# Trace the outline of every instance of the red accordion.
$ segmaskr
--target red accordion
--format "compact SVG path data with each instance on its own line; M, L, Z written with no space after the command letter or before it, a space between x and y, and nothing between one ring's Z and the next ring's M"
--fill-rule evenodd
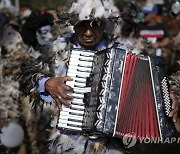
M69 109L64 106L64 111L60 114L58 122L58 128L72 131L89 132L95 132L117 137L121 137L127 134L133 134L138 138L157 138L170 137L175 134L175 127L172 121L168 116L171 110L171 106L168 87L168 80L166 76L164 65L164 59L161 57L153 57L137 55L130 53L126 53L126 51L119 48L114 48L88 55L88 52L91 53L92 51L82 51L80 61L85 59L90 55L92 62L91 71L84 81L86 84L82 88L82 84L75 83L74 88L79 90L74 96L75 98L70 102L73 106ZM73 76L77 82L83 82L79 80L86 74L81 76L80 74L84 69L81 62L80 68L74 67L72 72L78 75L73 74ZM92 89L88 92L84 92L83 88L87 88L87 84ZM73 53L81 52L74 50ZM84 59L82 57L82 55L86 55ZM78 65L74 63L70 65ZM81 85L81 87L76 86Z

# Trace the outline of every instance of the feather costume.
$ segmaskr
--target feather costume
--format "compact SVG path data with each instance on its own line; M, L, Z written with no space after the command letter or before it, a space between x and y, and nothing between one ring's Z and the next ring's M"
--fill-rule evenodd
M30 108L23 108L22 101L21 102L22 97L22 93L19 90L19 82L17 81L17 77L21 72L21 67L28 64L31 60L31 56L27 53L27 47L22 41L22 39L19 33L13 29L12 28L12 27L7 25L4 30L3 33L3 37L0 43L1 47L0 62L0 94L1 98L0 105L0 126L4 128L4 126L8 125L11 123L16 123L20 125L24 130L26 133L26 125L25 123L27 119L26 118L26 114L23 113L22 110L30 110ZM8 148L7 148L3 145L0 146L0 151L3 152L9 152L12 150ZM25 144L26 146L28 140L24 139L22 144L19 146L23 146L24 147L19 147L19 149L25 147Z
M21 91L27 96L29 97L29 102L31 102L35 108L43 108L46 103L42 97L42 94L45 98L47 96L43 93L39 92L39 82L44 78L55 77L57 76L62 77L66 75L66 63L68 62L70 49L74 47L80 47L76 40L75 34L70 33L66 33L63 37L59 37L54 41L52 43L49 47L48 51L44 54L40 55L37 60L32 63L31 65L24 68L21 75L19 79ZM90 19L96 20L100 19L109 20L113 19L117 21L119 17L117 9L113 4L111 0L107 0L103 1L99 0L91 0L86 3L82 0L79 0L72 3L72 7L70 8L68 13L59 13L60 20L55 22L67 26L70 24L74 25L75 23L85 19L89 20ZM52 135L50 138L50 154L61 153L96 153L105 151L108 152L106 148L107 144L107 140L95 140L89 140L89 136L73 136L65 134L61 134L56 128L55 126L59 111L53 113L55 122L51 125L53 128ZM107 48L110 48L117 43L112 40L112 36L104 35L103 39L104 39L106 46L99 50L103 50ZM121 154L123 149L119 149L117 153ZM49 104L55 104L53 99ZM85 11L83 14L83 10ZM101 10L100 12L97 10Z
M64 67L65 68L66 68L66 64L69 58L69 53L70 49L74 47L78 47L78 45L73 34L69 33L71 34L66 34L64 37L60 37L52 43L51 52L49 51L47 55L41 55L37 60L37 61L30 66L25 67L23 72L19 79L20 83L21 90L30 98L29 101L37 108L42 108L44 107L46 103L41 97L41 95L38 90L38 80L44 77L54 77L58 76L61 77L65 75ZM59 110L56 110L56 113L54 110L54 123L52 122L53 131L52 132L51 131L52 135L50 138L51 143L52 147L50 153L65 153L69 151L69 152L74 153L83 153L85 149L85 142L87 145L88 143L88 147L94 147L91 149L86 149L88 151L85 153L92 153L92 151L96 151L95 153L99 152L104 150L106 146L106 141L103 140L103 141L99 143L99 141L89 141L89 137L84 136L80 136L73 138L67 135L62 135L56 128L56 122ZM114 45L116 44L112 39L111 37L106 37L108 36L104 35L104 39L107 45L106 47L101 49L102 51L106 48L110 48ZM55 104L53 99L53 101L49 104ZM77 145L77 141L79 142L78 147ZM62 145L64 146L59 146Z

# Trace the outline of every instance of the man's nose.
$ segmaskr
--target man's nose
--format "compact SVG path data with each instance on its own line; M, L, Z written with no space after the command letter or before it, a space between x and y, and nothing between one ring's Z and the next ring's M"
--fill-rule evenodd
M93 35L93 31L92 33L91 29L88 28L85 32L84 35L88 37Z

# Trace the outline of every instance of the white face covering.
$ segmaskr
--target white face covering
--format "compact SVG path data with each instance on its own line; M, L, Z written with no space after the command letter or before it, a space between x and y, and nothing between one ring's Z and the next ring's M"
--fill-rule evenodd
M53 36L51 32L51 26L49 25L45 26L44 26L40 28L40 29L36 31L36 36L37 40L40 45L46 45L51 43L53 39Z
M11 8L12 6L12 5L10 0L1 0L0 4L0 8Z
M177 1L173 3L171 7L172 11L174 14L178 14L180 11L180 2L178 1Z

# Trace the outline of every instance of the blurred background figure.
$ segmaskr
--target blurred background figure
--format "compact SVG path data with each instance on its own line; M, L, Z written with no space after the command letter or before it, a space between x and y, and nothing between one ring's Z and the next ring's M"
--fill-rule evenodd
M1 98L0 105L0 131L1 129L0 138L0 151L3 153L10 153L14 151L18 152L19 151L26 152L28 141L26 137L26 128L27 128L25 123L28 117L25 113L29 114L29 109L26 104L24 107L21 100L22 98L22 94L19 90L19 82L17 81L17 77L21 71L22 66L27 64L31 59L30 55L27 54L27 47L22 41L21 35L9 25L10 20L8 16L4 13L0 13L0 39L1 37L0 44L0 94ZM21 112L26 111L27 112Z
M10 0L1 0L0 3L0 9L5 8L11 8L12 6L12 4Z
M143 23L139 25L139 29L138 36L143 38L147 40L150 44L152 49L153 47L154 51L150 54L154 54L158 56L162 56L162 50L160 50L164 47L167 47L169 43L169 35L168 31L165 26L161 23L157 22L156 17L156 16L158 12L158 7L155 5L151 3L148 3L143 7L142 12L144 15L144 21Z
M55 24L58 19L58 15L57 15L55 10L32 10L30 15L26 17L21 27L20 32L24 42L25 42L28 47L28 53L32 55L33 56L33 60L31 64L44 63L42 67L48 67L50 59L55 53L59 51L61 47L58 41L58 38L63 34L71 31L71 27L70 29L66 24ZM48 139L51 131L50 124L53 113L56 113L57 107L56 109L54 104L50 104L44 105L44 103L40 103L35 100L36 103L31 103L32 106L33 104L33 110L31 111L32 119L29 121L28 126L29 128L33 128L34 134L30 134L31 145L34 146L31 151L38 151L36 152L46 153L48 150ZM30 74L34 72L35 70L24 69L22 70L24 74ZM23 86L22 85L20 89L24 91L26 87ZM35 101L33 100L29 99L29 97L27 97L26 101ZM39 66L37 69L41 69Z
M52 42L55 40L61 35L71 30L68 26L61 24L54 24L54 22L59 18L54 10L47 10L45 11L32 11L30 15L27 17L26 18L21 28L20 32L24 42L28 45L29 49L29 53L30 51L34 57L37 58L41 55L47 55L48 52L53 52L49 50L51 49L49 48L53 48Z
M24 42L28 45L29 49L29 50L34 56L36 58L42 53L42 49L45 53L47 50L43 50L56 38L53 38L52 31L53 20L53 16L50 13L38 11L32 11L30 15L27 17L26 17L25 21L22 26L20 32Z

